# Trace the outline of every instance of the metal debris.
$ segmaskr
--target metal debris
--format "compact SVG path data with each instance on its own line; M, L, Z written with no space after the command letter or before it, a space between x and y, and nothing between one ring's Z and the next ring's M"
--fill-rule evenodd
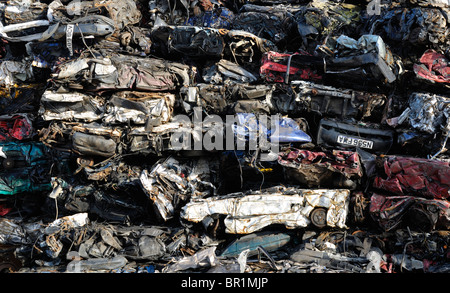
M31 1L2 1L0 9L0 271L16 273L305 273L437 273L450 271L450 196L449 115L450 6L448 1L376 1L292 0L205 0L193 1L179 0ZM252 287L264 285L248 278Z

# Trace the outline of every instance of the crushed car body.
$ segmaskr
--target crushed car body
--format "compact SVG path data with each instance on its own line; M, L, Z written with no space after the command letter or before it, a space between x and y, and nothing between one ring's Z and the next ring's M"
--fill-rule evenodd
M271 189L259 191L235 194L230 194L224 197L200 199L189 202L182 210L181 217L186 220L194 222L200 222L213 215L226 215L224 222L227 233L242 234L252 233L272 224L283 224L288 228L305 227L311 222L318 226L345 227L345 222L350 190L328 190L324 189L312 190L291 188L275 187Z

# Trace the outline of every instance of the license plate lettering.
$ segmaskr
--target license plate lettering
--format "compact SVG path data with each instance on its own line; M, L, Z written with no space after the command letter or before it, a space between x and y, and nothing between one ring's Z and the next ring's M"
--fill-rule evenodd
M373 147L373 141L360 139L356 138L349 137L341 135L338 135L337 140L338 143L343 144L355 146L357 146L361 148L372 149Z

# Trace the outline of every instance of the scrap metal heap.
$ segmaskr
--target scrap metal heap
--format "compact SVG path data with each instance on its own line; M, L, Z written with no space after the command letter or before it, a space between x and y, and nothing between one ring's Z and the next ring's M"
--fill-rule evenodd
M0 2L0 272L297 272L353 272L358 273L427 272L450 272L450 156L447 149L450 132L450 2L442 0L343 1L333 0L246 1L240 0L135 0L51 1L17 0Z

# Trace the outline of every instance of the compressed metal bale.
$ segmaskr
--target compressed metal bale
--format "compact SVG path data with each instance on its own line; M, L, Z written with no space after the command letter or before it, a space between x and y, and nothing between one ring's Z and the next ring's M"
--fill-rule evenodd
M73 144L73 148L83 154L88 155L93 155L97 156L108 157L113 156L116 152L117 143L113 139L100 136L96 135L87 134L79 132L75 132L72 137Z

